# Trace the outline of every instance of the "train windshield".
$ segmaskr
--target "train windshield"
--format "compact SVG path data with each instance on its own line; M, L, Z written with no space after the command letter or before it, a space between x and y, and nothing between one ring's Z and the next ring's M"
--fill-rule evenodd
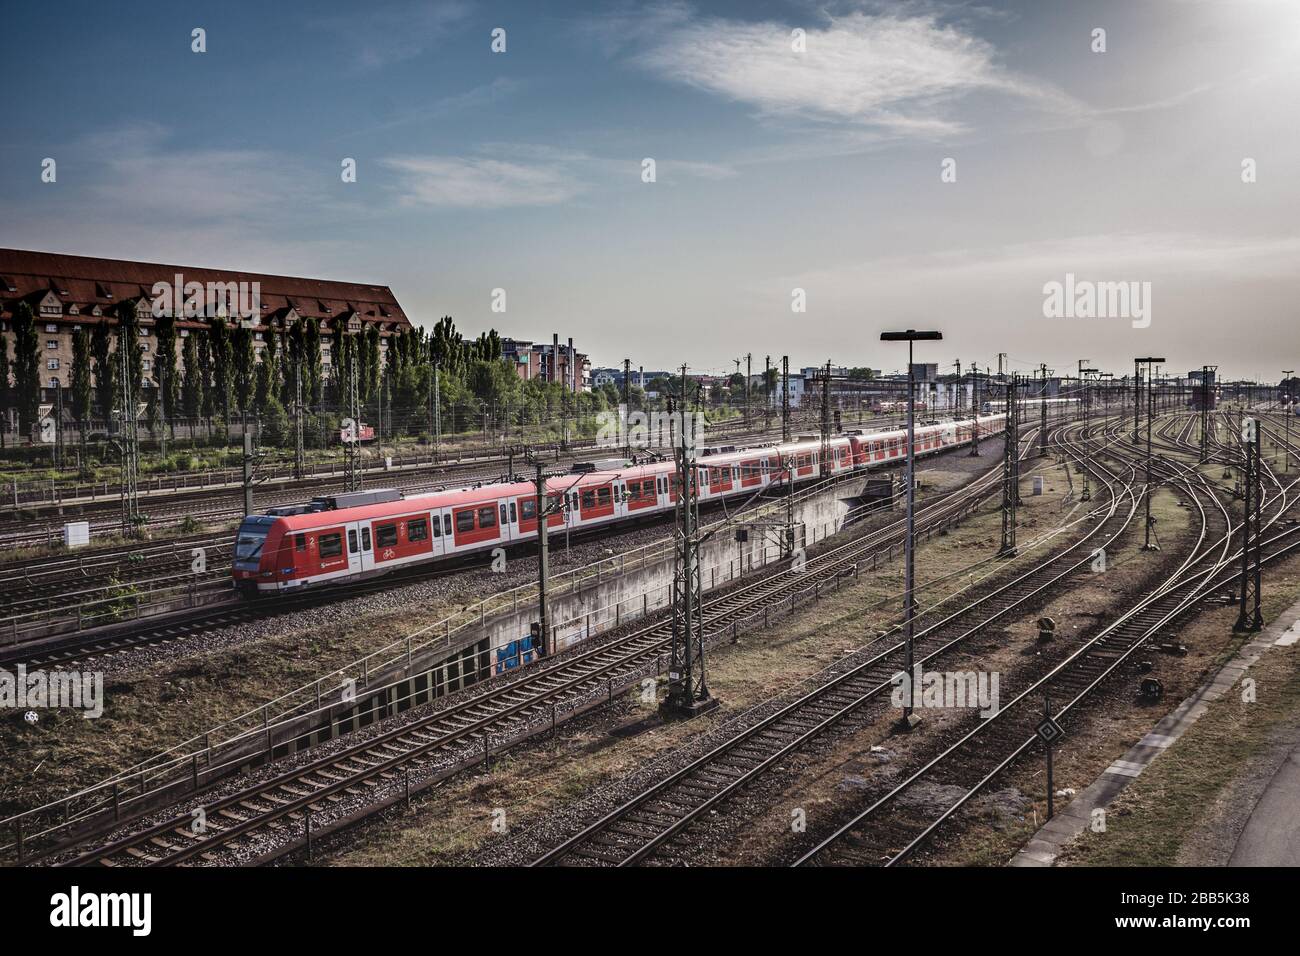
M239 530L235 547L235 560L240 561L249 561L256 560L260 555L269 530L264 526L244 526Z

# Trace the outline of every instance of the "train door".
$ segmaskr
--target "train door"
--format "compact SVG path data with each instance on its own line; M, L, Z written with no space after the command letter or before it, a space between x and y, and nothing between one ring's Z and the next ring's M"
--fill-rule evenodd
M450 509L432 510L430 517L434 544L434 554L445 555L454 552L454 541L452 535L452 519Z
M346 548L346 554L348 566L348 571L350 575L359 573L362 569L362 563L360 547L359 523L353 522L345 526Z
M499 524L501 531L501 539L503 543L507 543L515 539L518 513L513 501L506 499L498 500Z
M373 544L372 533L369 521L360 521L357 526L358 551L357 555L360 571L368 571L374 569L375 565L373 553ZM352 567L352 555L350 551L349 556L349 566Z

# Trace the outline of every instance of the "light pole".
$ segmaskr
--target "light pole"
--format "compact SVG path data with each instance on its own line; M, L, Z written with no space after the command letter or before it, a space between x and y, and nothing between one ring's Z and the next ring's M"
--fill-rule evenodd
M1283 391L1287 399L1286 406L1283 410L1285 431L1284 463L1285 471L1289 473L1290 457L1290 429L1289 425L1291 412L1294 401L1294 396L1290 387L1291 377L1294 373L1294 369L1290 370L1284 370Z
M914 667L914 624L915 608L914 585L914 393L913 343L918 340L929 341L942 340L942 333L937 331L918 331L909 329L901 332L881 332L881 341L908 341L908 373L906 487L905 585L904 608L905 666L908 684L908 690L899 729L910 730L919 723L919 717L913 713L914 695L916 691Z
M1152 477L1152 422L1154 393L1152 387L1153 364L1165 363L1166 359L1162 357L1147 357L1143 358L1135 358L1135 365L1148 364L1148 390L1146 474L1144 499L1145 523L1144 552L1153 550L1150 540L1152 523L1151 513ZM1135 444L1138 439L1138 432L1135 426Z

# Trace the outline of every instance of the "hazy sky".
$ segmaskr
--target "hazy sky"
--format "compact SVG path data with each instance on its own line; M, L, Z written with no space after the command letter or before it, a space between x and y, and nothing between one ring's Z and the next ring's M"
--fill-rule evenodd
M1289 0L965 3L479 3L100 3L14 4L6 13L0 69L0 246L387 283L416 322L451 314L470 336L490 326L518 338L573 337L595 364L731 370L733 357L789 354L794 367L822 362L900 369L903 351L877 342L880 329L930 326L946 336L917 360L991 364L1005 351L1013 368L1073 368L1080 357L1121 373L1136 355L1165 354L1174 372L1218 361L1226 374L1274 378L1300 361L1300 2ZM1150 283L1149 327L1128 318L1044 317L1044 286L1071 273L1080 281ZM57 160L57 183L41 182L43 158ZM357 160L357 183L341 182L343 158ZM193 28L205 29L207 53L191 52ZM490 311L494 288L506 289L506 313ZM791 312L793 289L805 290L807 312ZM493 29L505 29L506 52L491 51ZM657 182L643 182L643 159L655 159ZM946 158L955 160L956 182L940 179ZM1095 28L1105 29L1105 53L1093 52ZM1242 182L1248 158L1257 181Z

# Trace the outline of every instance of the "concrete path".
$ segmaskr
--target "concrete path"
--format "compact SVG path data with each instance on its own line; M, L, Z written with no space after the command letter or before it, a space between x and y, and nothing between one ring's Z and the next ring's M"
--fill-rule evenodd
M1289 646L1300 640L1300 602L1295 603L1244 646L1232 658L1118 760L1112 763L1095 782L1081 792L1049 822L1043 826L1010 861L1011 866L1052 866L1064 847L1093 824L1095 810L1103 809L1165 749L1185 733L1208 708L1209 704L1231 689L1251 666L1272 647ZM1253 812L1229 865L1300 865L1300 747L1295 748L1271 781Z
M1229 861L1229 866L1279 866L1300 867L1300 747L1294 748L1272 779L1253 811Z

